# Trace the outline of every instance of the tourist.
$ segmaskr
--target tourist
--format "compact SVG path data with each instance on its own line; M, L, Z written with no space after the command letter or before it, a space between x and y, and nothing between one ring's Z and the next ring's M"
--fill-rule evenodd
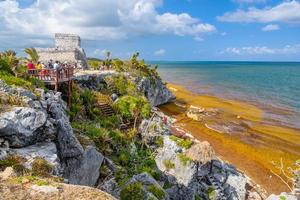
M59 62L57 60L53 65L53 67L55 70L59 68Z
M53 62L51 58L50 61L48 63L48 67L49 69L53 69Z
M34 74L34 72L35 66L31 60L30 60L27 65L27 67L29 74Z
M36 66L36 69L40 70L41 68L42 70L42 66L41 62L38 62Z

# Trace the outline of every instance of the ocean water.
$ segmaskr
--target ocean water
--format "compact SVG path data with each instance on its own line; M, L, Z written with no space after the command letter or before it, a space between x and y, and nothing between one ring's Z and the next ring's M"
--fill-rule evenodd
M267 121L290 127L300 128L300 62L150 62L150 63L159 65L158 70L164 81L184 86L188 89L196 93L217 96L223 98L233 99L247 102L255 105L261 108L265 111L265 117Z

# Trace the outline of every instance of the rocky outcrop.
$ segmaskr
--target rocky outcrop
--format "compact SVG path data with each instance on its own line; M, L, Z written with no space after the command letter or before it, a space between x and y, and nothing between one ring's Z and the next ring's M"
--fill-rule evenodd
M88 147L85 152L75 136L68 117L66 113L66 104L61 97L61 93L50 91L46 93L44 90L39 89L39 99L31 92L20 88L10 87L0 80L0 91L11 95L12 94L21 99L27 107L16 107L0 114L0 155L2 160L9 154L16 154L24 158L26 167L30 169L33 161L38 157L43 158L54 166L53 174L58 175L62 175L72 183L91 186L94 186L98 179L99 175L99 170L103 161L103 156L93 147Z
M22 147L27 146L32 144L38 140L44 140L42 132L43 132L43 127L46 123L47 117L46 113L41 111L30 108L20 107L16 107L11 111L0 114L0 137L1 137L9 141L9 145L12 147ZM40 136L39 138L36 136Z
M73 163L72 167L68 167L68 168L65 174L66 178L68 178L69 182L72 184L80 185L95 186L96 183L100 174L100 168L102 164L104 157L101 153L100 153L92 146L88 146L83 156L79 159Z
M32 167L32 163L34 162L36 158L42 158L46 160L47 162L53 166L53 171L52 173L56 175L60 175L62 174L62 170L60 162L60 159L58 158L56 145L52 142L47 142L49 143L40 143L22 148L10 149L9 154L13 154L25 158L24 166L29 169L33 168Z
M170 186L165 190L169 195L171 199L193 199L198 198L205 199L216 198L214 199L242 200L246 199L246 196L253 196L258 197L255 199L264 199L256 191L247 191L247 186L253 186L253 184L243 173L239 171L233 166L222 161L217 158L213 149L208 142L200 142L196 139L190 138L194 144L188 149L179 146L169 135L171 133L170 128L171 124L167 123L172 120L161 121L155 117L163 119L166 118L158 112L157 116L143 122L140 129L146 131L147 134L141 133L143 140L147 142L151 146L158 136L163 138L163 145L159 148L156 147L157 152L155 158L157 166L163 173L163 182L167 182ZM187 137L188 133L184 136Z
M134 77L129 74L125 74L128 79L131 79L135 82L138 89L142 94L144 94L147 99L148 99L152 106L158 106L166 103L171 101L175 99L175 97L162 81L160 79L156 78L153 79L149 77ZM118 73L114 71L98 71L94 70L96 71L88 71L80 72L75 75L74 80L80 87L94 90L98 91L97 90L101 89L101 85L106 84L105 77L110 76L111 76Z
M80 71L77 73L75 75L74 79L75 83L79 85L80 87L98 91L99 90L101 85L106 84L105 79L105 77L114 75L117 72L113 71L103 71L92 70L88 71Z
M149 101L150 102L152 106L158 106L169 102L175 99L175 97L172 93L160 79L156 78L153 79L149 77L145 77L141 78L142 77L137 77L136 79L135 77L135 82L139 91L141 91Z

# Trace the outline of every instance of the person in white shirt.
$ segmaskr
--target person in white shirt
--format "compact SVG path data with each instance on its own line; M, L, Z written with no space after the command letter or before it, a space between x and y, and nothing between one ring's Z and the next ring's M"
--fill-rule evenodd
M53 66L53 67L55 70L58 69L59 65L58 61L56 61Z

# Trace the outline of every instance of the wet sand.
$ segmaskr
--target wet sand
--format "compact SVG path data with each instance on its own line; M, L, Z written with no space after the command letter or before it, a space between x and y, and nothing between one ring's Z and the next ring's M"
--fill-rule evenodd
M233 164L243 171L257 183L267 190L268 193L279 193L283 191L288 191L288 188L275 176L269 170L275 171L272 161L278 162L282 158L287 167L300 158L300 130L290 128L272 124L268 124L264 118L264 111L257 107L248 103L231 100L223 99L211 96L199 95L193 93L178 85L169 84L168 87L175 95L177 99L174 103L167 104L160 107L163 112L177 119L176 125L177 125L189 132L195 137L201 141L205 140L211 143L218 155L223 159ZM191 119L186 116L186 111L191 105L203 108L206 110L212 110L215 114L200 121L196 121Z

